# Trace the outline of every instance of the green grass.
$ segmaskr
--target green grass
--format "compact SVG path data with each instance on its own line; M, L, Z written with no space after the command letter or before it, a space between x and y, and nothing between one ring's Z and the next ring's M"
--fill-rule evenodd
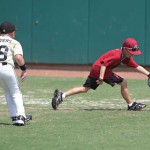
M145 80L127 80L129 89L134 100L146 103L147 107L142 111L126 111L127 107L125 102L120 95L120 87L118 86L113 88L105 84L104 84L95 91L91 90L86 94L75 95L66 99L59 107L57 111L52 110L50 103L55 88L58 88L64 91L70 88L82 85L85 79L83 78L62 78L40 77L28 77L25 83L20 83L20 85L24 98L26 113L33 115L33 120L24 127L16 127L11 125L11 121L8 114L6 105L2 90L0 90L1 99L0 100L0 150L6 150L10 149L15 150L83 150L140 150L149 150L149 144L150 134L149 130L150 118L150 92Z

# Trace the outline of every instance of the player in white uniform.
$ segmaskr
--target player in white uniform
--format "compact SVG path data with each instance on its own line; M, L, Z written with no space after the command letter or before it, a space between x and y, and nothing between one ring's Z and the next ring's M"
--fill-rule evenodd
M12 124L18 126L25 125L25 122L30 120L32 119L30 115L26 115L23 103L22 93L21 92L18 84L18 80L16 74L14 70L14 61L16 61L19 66L21 70L21 79L23 82L26 78L26 67L25 62L23 56L23 52L22 47L20 43L14 39L16 29L14 24L10 22L6 22L6 21L2 23L1 22L0 29L0 85L4 90L5 96L7 103L10 115L10 116L12 119Z

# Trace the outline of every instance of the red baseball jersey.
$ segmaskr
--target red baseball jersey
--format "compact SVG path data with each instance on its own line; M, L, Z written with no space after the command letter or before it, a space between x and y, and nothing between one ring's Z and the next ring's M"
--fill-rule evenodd
M97 59L92 66L91 72L90 72L89 76L97 78L99 78L101 65L103 63L105 64L106 68L105 74L104 78L108 78L106 77L112 72L111 70L115 68L121 64L122 63L128 66L128 67L132 67L137 68L139 66L134 60L132 57L128 58L127 57L123 58L122 57L122 50L120 49L113 49L115 50L111 50L107 52Z

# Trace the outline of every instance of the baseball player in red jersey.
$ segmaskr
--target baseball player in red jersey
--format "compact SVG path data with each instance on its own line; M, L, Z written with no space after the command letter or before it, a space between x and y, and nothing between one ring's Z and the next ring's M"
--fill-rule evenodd
M14 24L6 21L6 22L1 23L0 28L0 86L3 88L9 111L11 119L12 119L12 124L15 125L20 126L25 125L25 122L31 120L32 118L32 116L30 115L26 115L25 112L23 103L22 94L19 88L18 83L17 77L14 71L14 61L15 59L22 71L20 76L22 81L24 81L26 77L26 67L25 62L23 56L23 52L22 47L20 43L14 39L16 29Z
M133 58L132 55L140 55L141 51L139 50L138 43L135 39L131 38L127 38L123 43L121 49L116 49L108 51L97 59L92 66L91 70L88 77L83 86L74 88L69 90L65 92L61 92L60 90L56 89L54 93L54 97L52 98L52 102L51 102L53 109L57 109L59 104L67 97L75 94L88 92L89 88L95 90L98 86L103 84L103 82L104 82L112 86L119 85L121 86L121 94L128 106L127 109L130 110L140 110L147 106L146 105L141 103L133 102L130 96L126 80L121 77L113 72L112 70L121 64L121 63L127 65L128 67L132 67L136 69L147 76L149 80L150 76L150 72L145 69L141 66L136 63Z

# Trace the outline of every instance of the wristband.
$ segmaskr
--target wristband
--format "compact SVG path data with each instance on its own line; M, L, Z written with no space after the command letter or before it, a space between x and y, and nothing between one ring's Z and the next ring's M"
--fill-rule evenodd
M25 64L21 66L19 66L22 71L26 71L26 69L27 69Z
M149 79L150 77L150 72L148 75Z

